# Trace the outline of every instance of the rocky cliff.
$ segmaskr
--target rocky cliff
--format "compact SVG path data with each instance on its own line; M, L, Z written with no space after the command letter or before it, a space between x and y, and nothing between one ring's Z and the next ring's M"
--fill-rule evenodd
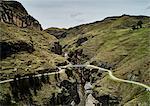
M1 1L0 4L0 21L4 23L14 24L15 25L22 28L28 28L33 29L42 30L42 28L39 22L34 18L30 15L28 13L21 3L20 3L16 1Z
M46 74L44 78L44 74L58 71L58 66L65 66L68 62L72 64L92 64L103 68L110 69L116 77L123 79L139 82L149 86L150 82L149 75L149 56L150 58L149 49L150 17L146 16L131 16L127 15L105 18L104 20L82 25L67 29L51 28L44 31L38 31L42 29L38 21L28 14L24 7L19 3L15 1L4 1L0 3L0 54L0 81L7 80L13 77L14 81L7 83L0 84L0 106L8 106L13 105L20 106L24 105L43 106L55 106L59 105L68 106L72 105L85 106L91 105L102 106L149 106L150 100L149 101L150 92L145 89L137 85L114 81L108 75L108 73L102 72L100 70L84 68L72 68L62 69L61 74L50 75ZM131 27L136 25L142 20L142 27L134 29ZM41 74L43 75L35 78L35 74ZM85 95L90 91L91 95ZM28 30L30 29L39 29L37 30Z

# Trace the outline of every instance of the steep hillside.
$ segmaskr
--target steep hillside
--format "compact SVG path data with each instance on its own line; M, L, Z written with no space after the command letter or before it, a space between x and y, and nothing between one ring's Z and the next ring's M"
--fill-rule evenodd
M91 64L112 70L114 76L119 78L142 83L146 85L150 86L150 20L150 16L133 16L125 15L105 18L104 20L78 26L67 29L50 28L43 31L39 22L31 16L28 13L24 7L18 1L4 1L0 3L0 57L0 82L7 80L8 82L0 84L0 105L13 105L22 106L27 105L40 106L47 105L45 106L62 105L69 106L72 104L82 106L86 103L91 102L90 98L88 102L87 91L91 90L92 97L96 100L95 104L105 106L148 106L150 103L150 92L146 89L138 85L115 81L111 79L107 72L101 72L100 70L85 68L74 68L60 69L59 65L63 66L69 63L74 64Z
M42 102L44 101L51 96L54 91L58 91L56 90L59 88L51 86L49 81L51 81L55 83L54 76L51 77L47 76L46 79L42 76L43 77L34 78L33 79L34 75L53 72L57 70L56 66L57 64L66 62L66 59L60 55L54 54L58 52L56 51L58 50L54 49L52 53L51 47L52 49L54 46L54 42L56 43L58 41L57 38L43 31L39 22L31 16L30 16L26 10L22 5L22 4L16 1L6 1L2 0L4 1L0 1L0 55L0 81L11 79L15 79L16 77L19 79L23 77L29 77L30 75L30 81L27 79L20 80L16 84L16 81L0 84L0 105L6 106L7 105L30 105L31 103L35 105L44 103ZM55 44L55 49L56 48L58 47Z
M49 36L49 34L39 31L35 30L23 29L17 27L13 25L6 24L0 23L1 29L0 27L1 42L0 40L1 48L1 72L0 70L1 75L0 79L4 79L13 78L14 76L14 74L19 74L23 75L28 73L32 73L41 70L50 69L53 67L55 67L55 62L60 63L58 62L63 62L64 60L62 57L51 52L50 49L52 46L53 42L57 41L57 39L55 37L51 36Z
M64 63L66 61L65 58L60 55L55 54L49 49L53 47L53 43L57 41L57 39L53 36L41 31L26 29L28 28L20 28L14 25L2 23L0 21L0 38L1 36L0 45L0 54L1 58L0 65L0 81L1 81L19 76L23 77L26 76L31 76L31 77L37 74L48 73L56 71L56 65L60 63ZM49 81L45 81L45 78L43 83L42 84L40 79L40 84L33 85L32 81L26 82L26 80L21 80L17 86L15 89L15 85L12 81L12 83L8 83L0 84L0 105L9 105L14 104L19 106L22 105L28 104L28 103L32 98L32 103L36 104L35 105L44 103L42 102L44 101L51 96L54 91L57 91L58 88L52 85L51 86ZM50 76L49 80L55 83L54 76ZM15 94L22 95L22 97L18 99L17 100ZM31 83L31 89L28 88L29 83ZM39 82L39 78L35 80ZM35 89L33 93L33 88ZM14 94L15 91L16 93Z
M101 21L95 22L96 23L87 24L68 29L66 32L67 34L65 38L59 40L64 47L64 51L69 54L68 55L72 53L76 53L78 50L82 50L82 55L81 53L77 54L78 59L72 63L76 64L85 63L89 63L97 65L102 67L114 69L113 70L115 76L120 78L140 82L145 84L150 85L150 63L149 59L150 55L150 35L150 17L144 16L132 16L124 15L117 17L109 17ZM127 105L128 106L132 106L137 104L141 104L140 106L144 105L148 105L150 101L147 96L150 96L150 92L143 91L143 89L138 86L123 83L119 83L112 81L106 73L103 73L103 78L98 80L94 83L96 86L95 91L102 95L107 94L112 94L122 98L121 104ZM133 25L137 26L136 25L139 21L143 21L142 28L134 29L133 31ZM140 99L144 97L146 99Z
M41 24L34 18L30 15L28 13L24 7L23 8L22 4L16 1L9 1L3 0L1 1L0 2L0 21L4 23L14 24L15 25L22 28L28 28L33 29L42 30Z

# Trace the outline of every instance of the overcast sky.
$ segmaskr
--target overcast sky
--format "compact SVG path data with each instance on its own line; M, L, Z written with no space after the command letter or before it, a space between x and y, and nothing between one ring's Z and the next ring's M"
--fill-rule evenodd
M22 3L29 13L31 15L37 19L41 23L43 28L54 27L58 27L62 28L62 27L66 28L75 26L81 24L88 23L101 20L106 17L111 16L115 16L124 14L137 15L146 15L150 16L150 0L16 0Z

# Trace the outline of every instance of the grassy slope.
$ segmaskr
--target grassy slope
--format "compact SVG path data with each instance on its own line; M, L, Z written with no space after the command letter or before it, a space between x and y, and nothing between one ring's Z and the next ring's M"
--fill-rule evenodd
M79 48L83 48L85 54L87 54L90 58L89 62L94 60L99 61L106 61L113 64L117 64L115 70L112 70L115 72L115 76L125 79L138 81L147 84L150 82L149 75L149 44L149 37L150 31L148 28L150 25L148 22L150 19L145 17L143 20L145 28L133 31L130 29L131 24L135 23L139 20L135 17L124 17L114 20L110 20L108 19L104 21L86 25L82 25L78 27L72 28L68 30L68 36L64 39L60 39L61 44L68 46L64 49L67 51L74 50ZM20 52L9 57L1 61L1 70L0 72L9 75L13 72L14 73L21 73L23 74L32 72L40 67L46 68L50 68L51 66L55 66L55 62L60 62L65 60L63 58L48 51L51 42L55 41L57 39L43 32L19 28L11 25L1 24L0 34L2 39L0 40L7 42L14 42L23 41L28 43L32 43L31 40L33 41L34 47L36 50L30 54L26 52ZM130 84L115 82L111 80L107 74L103 74L104 78L98 81L93 85L100 85L103 87L95 87L94 90L99 92L100 95L106 94L110 94L119 96L123 98L121 104L128 106L133 106L137 104L141 104L141 105L145 106L150 103L148 98L150 94L142 88L138 86ZM44 85L41 91L39 91L37 97L34 97L34 99L39 105L50 96L52 92L58 92L56 87L54 87L55 85L54 77L52 76L49 78L54 85ZM82 44L82 46L76 47L75 42L82 37L87 37L89 40ZM9 87L9 85L5 84L2 86L0 86L0 92L6 93L10 92ZM27 66L25 63L29 61L32 61L31 67ZM133 76L139 74L139 75L135 77L129 78L129 76ZM17 72L14 71L14 68L18 68ZM63 76L65 80L65 76ZM139 70L141 73L140 75ZM1 77L5 78L4 76Z
M150 32L150 17L145 17L141 19L144 23L144 28L137 30L131 30L131 26L136 23L139 19L139 17L135 17L123 16L125 17L118 18L114 20L110 20L108 19L104 21L86 25L79 26L74 28L70 29L66 38L61 40L61 43L64 45L68 44L69 46L65 47L66 51L69 51L74 50L79 48L83 48L84 52L84 54L87 54L91 59L88 61L103 61L108 62L112 64L116 64L116 67L114 71L115 76L125 79L138 81L148 85L150 84L150 71L149 66L150 60L149 62L150 53L149 55L150 45L149 47L150 41L150 36L149 38ZM119 95L123 98L122 103L123 104L127 103L126 104L130 105L139 103L146 103L150 102L150 101L147 97L148 94L150 96L148 92L144 91L143 92L141 87L134 85L122 83L115 82L109 79L110 78L106 75L103 79L96 82L97 85L102 85L106 90L105 94L106 93L110 92L115 95ZM87 37L88 41L84 42L81 46L77 47L76 48L75 43L79 37ZM100 91L101 87L99 88L95 88L99 93ZM146 98L141 100L142 96L144 98Z
M13 43L21 41L24 42L28 43L33 44L35 51L32 53L28 53L25 51L20 52L15 54L13 54L0 62L1 66L1 70L0 73L5 75L5 74L9 76L1 76L1 77L5 78L13 77L13 74L17 74L18 73L22 75L24 74L31 73L32 73L39 69L45 69L53 67L55 67L55 62L60 62L64 61L64 58L55 54L51 53L48 49L50 48L52 42L56 41L57 40L55 37L51 36L48 34L41 31L32 30L26 29L22 29L15 26L10 25L1 23L0 26L1 26L0 29L1 41L4 42L11 42ZM32 65L27 65L27 64L30 60L31 64ZM17 68L17 70L15 70L13 69Z
M6 24L0 23L0 34L1 42L10 42L15 43L21 41L28 43L32 43L34 47L35 51L31 53L24 51L13 54L9 57L0 61L0 74L3 76L0 76L1 79L7 79L15 77L13 76L15 75L19 73L19 74L23 75L31 73L37 73L38 69L44 70L45 69L50 68L50 69L55 67L56 63L64 62L66 60L61 56L57 55L53 53L49 50L50 46L52 46L52 42L54 42L58 40L54 37L44 32L40 31L27 29L23 28L24 29L8 24ZM58 87L55 87L55 82L54 76L50 76L50 80L52 84L52 85L47 84L43 84L42 90L38 91L37 96L34 96L33 99L37 104L42 104L44 101L45 100L50 97L53 92L57 92ZM11 92L9 83L5 83L7 84L1 84L0 87L0 100L5 100L5 94L11 94ZM21 102L16 104L20 105L18 106L23 105L22 102ZM31 65L27 65L27 64L30 60L31 61ZM61 77L67 77L62 74ZM16 68L17 68L17 70L13 70Z

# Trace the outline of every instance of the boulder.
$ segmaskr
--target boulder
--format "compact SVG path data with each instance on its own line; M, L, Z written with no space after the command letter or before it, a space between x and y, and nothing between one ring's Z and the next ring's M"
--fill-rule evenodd
M77 48L79 46L81 46L81 44L88 40L87 37L82 37L84 38L79 38L76 43Z

